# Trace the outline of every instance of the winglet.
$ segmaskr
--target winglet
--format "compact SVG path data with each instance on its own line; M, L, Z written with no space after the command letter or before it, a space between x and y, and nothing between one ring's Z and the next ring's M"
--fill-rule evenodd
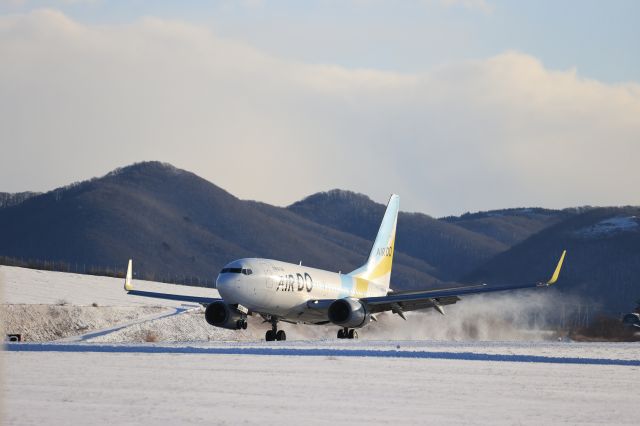
M551 278L546 284L549 285L555 284L559 277L559 276L563 263L566 254L566 250L563 250L562 254L557 265L555 270Z
M132 259L129 259L128 264L127 271L125 279L124 288L127 291L131 291L133 290L132 279Z

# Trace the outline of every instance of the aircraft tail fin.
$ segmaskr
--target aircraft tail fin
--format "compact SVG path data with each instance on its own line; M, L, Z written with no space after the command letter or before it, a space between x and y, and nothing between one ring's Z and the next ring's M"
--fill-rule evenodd
M396 231L397 219L399 208L399 195L392 194L389 201L380 227L366 264L349 274L355 277L362 278L380 285L389 288L392 266Z
M125 278L124 288L127 292L133 290L132 279L132 259L129 259L128 264L127 270Z
M546 285L552 285L556 283L559 277L560 273L564 260L566 254L566 250L563 250L563 251L560 258L555 270L552 276L548 282L547 281Z

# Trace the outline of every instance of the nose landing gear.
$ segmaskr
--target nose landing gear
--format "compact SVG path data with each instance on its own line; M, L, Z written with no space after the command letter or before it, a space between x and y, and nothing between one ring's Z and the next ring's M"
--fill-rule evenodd
M358 338L358 334L356 330L354 329L349 329L345 327L345 328L342 329L338 331L337 336L338 339L356 339Z
M268 341L275 341L273 340L282 341L286 341L286 334L284 330L277 330L277 326L278 320L274 318L273 317L270 321L272 325L272 329L267 331L265 335L265 340Z

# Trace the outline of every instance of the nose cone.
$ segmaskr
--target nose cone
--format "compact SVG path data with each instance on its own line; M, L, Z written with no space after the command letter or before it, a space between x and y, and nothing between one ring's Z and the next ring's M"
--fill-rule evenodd
M216 288L222 297L226 299L228 297L233 286L237 282L240 277L243 266L242 262L238 261L234 261L224 266L220 272L216 280Z
M229 298L231 292L232 286L232 279L234 274L226 273L221 272L218 276L216 280L216 288L221 297L225 300Z
M220 289L231 282L232 278L235 278L235 274L232 274L228 272L229 268L225 267L219 273L216 279L216 288Z
M228 279L227 278L226 274L219 273L219 274L216 279L215 285L216 289L220 290L220 289L225 287L227 284Z

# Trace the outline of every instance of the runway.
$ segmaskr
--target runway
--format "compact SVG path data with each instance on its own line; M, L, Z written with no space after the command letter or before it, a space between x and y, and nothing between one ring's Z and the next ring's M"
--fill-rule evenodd
M601 365L640 367L640 359L626 359L565 356L550 356L507 353L503 354L489 353L425 350L426 346L411 342L380 342L370 341L366 343L337 347L327 341L315 343L315 348L303 342L267 344L258 343L200 344L193 345L139 344L83 344L61 343L23 343L6 345L6 350L12 352L117 353L164 354L250 355L257 356L292 356L321 357L325 356L344 357L432 359L474 361L510 362L566 364Z
M327 340L308 342L221 342L211 343L102 345L86 343L59 343L10 345L4 354L7 365L7 385L12 392L6 392L7 424L240 424L396 424L400 423L477 424L636 424L638 412L637 396L632 391L640 379L639 345L621 344L426 342L346 342Z

